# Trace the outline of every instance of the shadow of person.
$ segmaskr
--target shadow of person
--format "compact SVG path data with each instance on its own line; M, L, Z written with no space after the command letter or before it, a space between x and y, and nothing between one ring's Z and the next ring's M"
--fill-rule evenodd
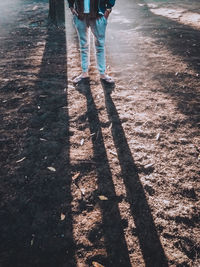
M167 260L158 235L156 229L151 212L150 208L147 201L144 190L139 178L138 171L136 166L126 139L124 131L117 110L111 97L108 89L102 82L102 86L104 91L106 108L111 125L111 130L113 139L116 149L121 169L122 176L123 178L127 193L127 195L131 208L132 215L136 226L136 233L138 237L140 246L146 266L150 267L155 266L155 267L168 266Z
M111 94L115 89L115 83L111 83L107 82L102 79L100 80L103 87L104 88L106 88L107 93Z
M13 196L4 206L4 210L1 222L2 240L3 248L1 248L3 266L47 266L51 267L60 266L76 266L75 255L75 248L72 231L73 226L71 206L72 197L71 192L71 182L69 150L70 149L69 136L69 118L67 106L67 93L63 91L67 86L66 38L64 31L54 28L48 28L47 33L46 42L40 69L37 80L29 92L32 96L31 111L21 109L21 112L30 112L27 127L28 129L23 141L20 158L24 158L20 165L9 177L9 181ZM67 218L61 218L62 212Z
M99 204L102 214L102 231L105 241L105 245L108 257L103 259L99 254L98 259L106 266L127 267L131 266L129 255L125 239L119 210L114 186L112 179L112 175L109 164L107 156L101 128L101 124L98 116L98 112L91 92L90 83L89 79L83 82L79 83L76 87L77 90L86 97L87 105L87 114L89 125L90 130L92 138L93 150L94 155L93 159L95 167L95 171L97 175L98 188L94 196ZM100 194L108 198L106 202L99 199ZM89 264L97 258L91 257L88 261ZM87 237L91 240L91 234Z
M81 81L80 81L76 84L75 85L76 90L80 92L79 93L83 94L86 98L87 97L88 91L89 89L90 91L90 78L89 77L81 79Z

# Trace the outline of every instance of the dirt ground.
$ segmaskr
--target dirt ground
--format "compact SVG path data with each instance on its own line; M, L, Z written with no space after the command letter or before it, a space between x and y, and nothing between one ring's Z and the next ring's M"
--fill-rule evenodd
M91 41L91 56L90 79L74 87L71 80L81 71L80 66L78 41L70 13L66 8L66 31L47 25L48 3L44 1L15 0L15 6L11 0L0 7L0 147L1 176L0 191L1 201L0 222L1 228L0 267L71 267L75 266L114 267L160 267L164 266L177 267L200 267L199 197L200 127L200 1L118 0L108 21L106 46L107 56L107 72L117 81L114 88L100 82L96 68L92 37ZM10 15L3 11L6 5Z

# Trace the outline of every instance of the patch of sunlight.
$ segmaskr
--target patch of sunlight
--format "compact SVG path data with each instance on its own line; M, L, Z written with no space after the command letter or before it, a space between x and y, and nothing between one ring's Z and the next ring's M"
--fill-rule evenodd
M150 8L157 8L158 7L157 4L150 3L146 5Z
M120 11L118 10L114 10L113 9L112 14L119 15L120 13Z
M185 24L187 24L185 23L191 24L198 28L200 28L200 14L191 12L186 12L188 13L185 13L181 16L180 21Z
M150 7L150 11L155 14L158 15L164 16L172 19L177 19L181 16L184 11L185 13L185 10L183 9L179 9L163 8L159 8L151 7L149 4L148 6Z
M112 22L117 22L119 24L128 24L132 22L128 19L122 16L118 16L120 15L113 17L112 16L112 20L111 18Z
M200 29L200 14L189 11L185 10L187 9L178 8L176 9L160 7L162 8L156 8L156 6L151 7L153 6L149 4L147 5L149 6L151 12L157 15L163 16L176 21L185 25L191 26L195 28Z

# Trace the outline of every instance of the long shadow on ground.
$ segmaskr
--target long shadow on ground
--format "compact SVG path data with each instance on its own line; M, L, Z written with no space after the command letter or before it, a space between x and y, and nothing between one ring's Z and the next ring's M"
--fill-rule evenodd
M112 179L112 174L109 165L101 129L101 124L99 120L98 113L91 91L89 81L84 82L86 83L81 83L76 89L85 96L87 101L87 113L90 131L92 136L93 149L94 153L94 160L95 170L97 174L97 178L98 188L96 193L95 191L96 199L97 203L98 201L102 212L102 229L105 240L105 245L108 256L107 259L102 257L98 257L98 261L102 263L105 266L127 267L131 266L127 247L124 236L120 214L118 206L118 202L115 191L114 185ZM102 201L98 200L98 195L102 195L108 197L108 201ZM97 258L90 258L89 263L93 260Z
M20 167L8 179L12 194L5 202L1 214L1 262L3 267L12 266L28 267L45 266L75 266L74 251L74 246L72 234L72 221L71 202L72 198L70 189L71 179L69 168L69 118L67 106L67 96L63 89L67 87L66 40L64 30L49 28L47 34L46 43L38 79L30 93L33 94L33 103L20 108L20 112L30 114L28 129L21 154L21 158L26 158L20 163ZM61 220L61 213L66 214L67 219Z
M132 214L136 227L136 233L138 237L140 246L146 266L153 267L151 266L159 267L164 266L168 266L167 260L158 235L156 229L151 212L150 208L147 201L144 190L139 178L138 171L136 166L126 139L124 131L116 108L110 95L111 91L109 87L104 83L102 84L104 91L106 108L107 110L108 116L112 126L111 128L113 139L117 152L122 175L126 189L128 200L129 200Z

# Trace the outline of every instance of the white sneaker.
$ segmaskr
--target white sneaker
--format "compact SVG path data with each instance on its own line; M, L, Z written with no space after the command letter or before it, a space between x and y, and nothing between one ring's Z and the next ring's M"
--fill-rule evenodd
M115 83L113 78L108 75L105 74L100 76L101 80L102 80L107 83L112 84L114 84Z
M89 76L82 73L83 74L81 74L75 78L73 79L73 83L76 84L80 82L84 79L88 79L89 77Z

